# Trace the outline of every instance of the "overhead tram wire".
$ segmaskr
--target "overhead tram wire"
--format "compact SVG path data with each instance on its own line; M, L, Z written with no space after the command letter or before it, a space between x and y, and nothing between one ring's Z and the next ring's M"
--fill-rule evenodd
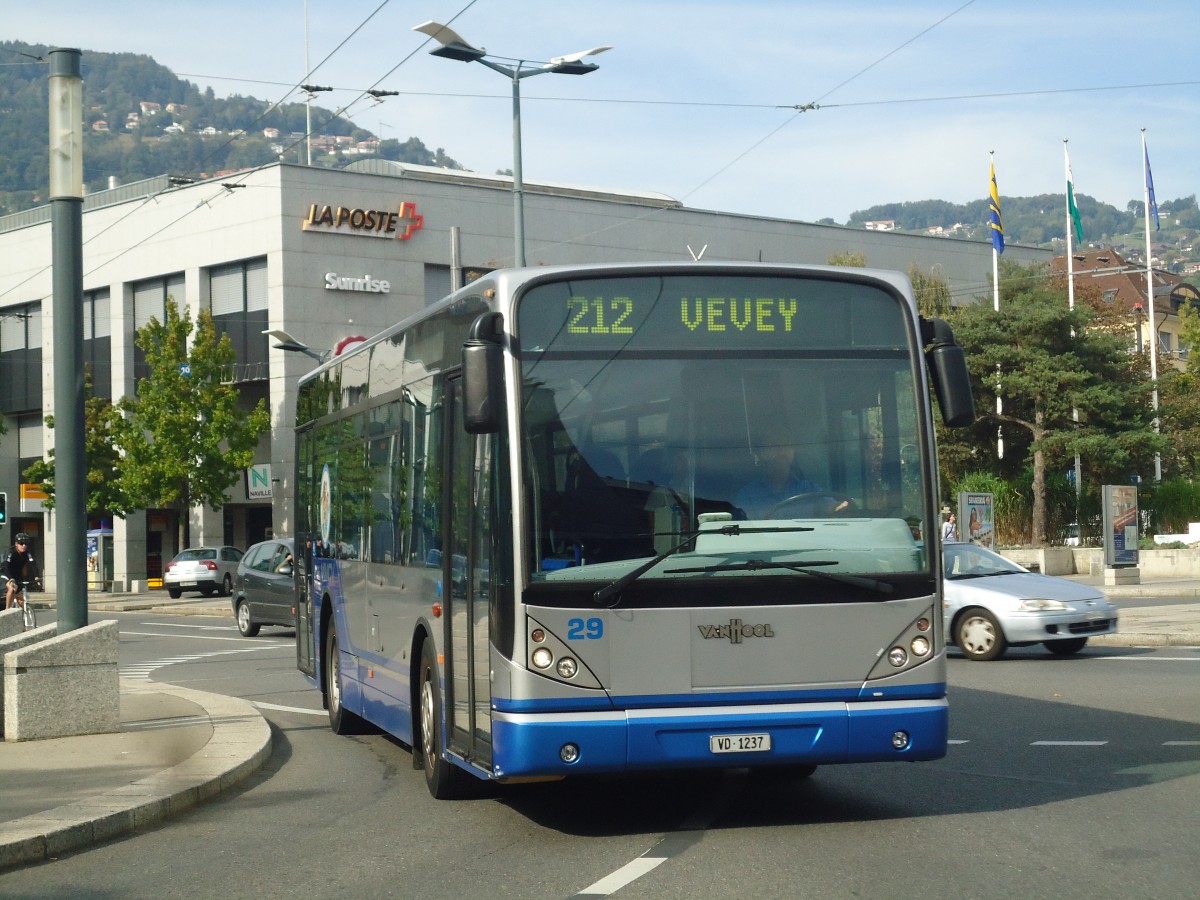
M84 274L90 275L154 237L163 233L204 206L209 206L223 197L234 194L232 188L240 186L249 174L264 167L256 166L228 178L217 194L197 202L197 204L151 234L124 247L121 251L101 262ZM323 65L388 4L391 0L384 1L348 35L315 67L311 70L278 101L270 104L250 125L256 124L285 101ZM83 242L84 246L131 217L151 202L155 202L161 192L156 192L146 196L141 203L131 209L108 226ZM46 266L14 285L0 295L0 299L12 291L48 270L51 266ZM214 149L202 159L198 165L202 166L230 145L236 139L232 138ZM371 96L369 90L363 92L362 97ZM29 56L36 61L42 62L41 58ZM472 0L464 10L478 1ZM395 72L396 66L388 74ZM19 53L24 57L30 54ZM335 113L334 117L341 113Z

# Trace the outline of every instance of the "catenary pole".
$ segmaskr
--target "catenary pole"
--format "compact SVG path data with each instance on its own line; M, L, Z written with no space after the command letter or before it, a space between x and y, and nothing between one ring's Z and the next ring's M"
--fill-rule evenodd
M82 162L82 103L81 50L58 48L49 52L50 192L52 235L52 331L55 432L55 507L53 515L56 542L56 609L59 634L87 626L86 541L86 481L82 299L82 215L83 193Z

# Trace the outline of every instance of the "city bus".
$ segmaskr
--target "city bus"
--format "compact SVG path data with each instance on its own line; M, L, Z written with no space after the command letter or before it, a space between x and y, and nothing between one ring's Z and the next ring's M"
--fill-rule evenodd
M964 354L947 323L919 315L908 280L901 274L857 268L692 262L544 267L493 271L302 377L296 405L296 601L298 666L320 690L335 733L378 728L409 746L434 798L456 797L481 780L511 784L586 775L724 767L770 769L805 777L824 764L937 759L947 752L947 713L932 390L947 426L965 426L975 418Z

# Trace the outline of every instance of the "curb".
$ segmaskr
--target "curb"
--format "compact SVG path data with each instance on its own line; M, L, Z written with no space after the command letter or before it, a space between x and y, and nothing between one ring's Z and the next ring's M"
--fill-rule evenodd
M1119 647L1154 647L1169 646L1200 647L1200 634L1192 634L1177 632L1167 633L1123 633L1089 636L1089 645L1099 645Z
M247 701L161 683L148 686L122 680L121 692L132 693L141 691L173 694L201 706L206 711L214 731L206 745L181 763L106 794L0 824L0 869L52 859L65 853L138 830L174 816L241 783L263 766L271 751L271 729L264 717Z

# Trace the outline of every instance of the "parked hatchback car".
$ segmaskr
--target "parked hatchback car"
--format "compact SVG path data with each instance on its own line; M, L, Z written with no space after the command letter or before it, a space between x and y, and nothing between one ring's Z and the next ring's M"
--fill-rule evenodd
M257 636L261 625L277 625L294 626L293 543L291 539L274 539L251 545L237 568L231 603L239 631L243 636L252 637Z
M242 557L242 551L232 546L203 546L183 550L176 555L166 567L163 580L171 598L180 598L182 591L198 591L206 597L218 592L225 597L231 593L237 566Z
M1090 636L1116 632L1118 620L1118 609L1095 587L1032 572L983 547L965 542L948 542L943 545L944 584L944 619L948 642L957 645L968 660L986 661L999 658L1011 646L1025 646L1041 643L1054 655L1070 655L1082 650Z

